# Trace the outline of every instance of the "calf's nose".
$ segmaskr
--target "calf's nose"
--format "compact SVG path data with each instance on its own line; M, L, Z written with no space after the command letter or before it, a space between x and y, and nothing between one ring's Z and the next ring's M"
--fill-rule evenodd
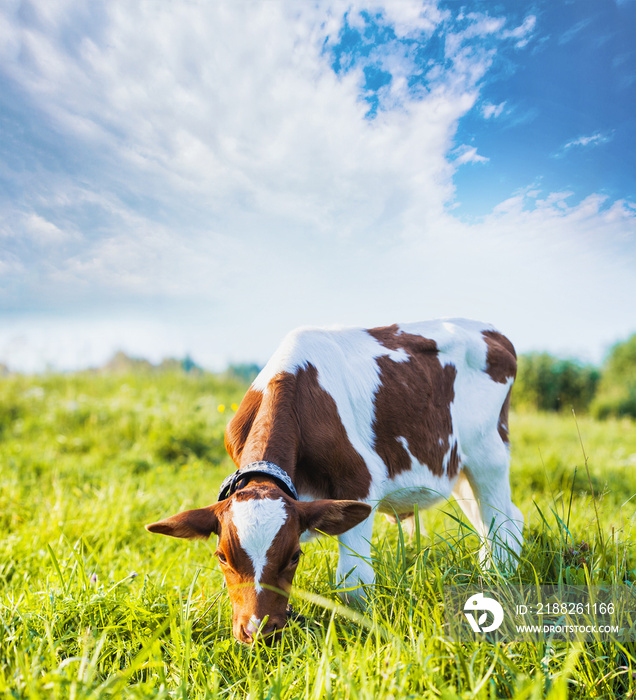
M249 619L245 620L238 625L238 632L235 636L244 643L251 644L257 639L264 641L269 644L279 638L286 621L285 619L281 619L271 616L264 621L259 619L252 615Z

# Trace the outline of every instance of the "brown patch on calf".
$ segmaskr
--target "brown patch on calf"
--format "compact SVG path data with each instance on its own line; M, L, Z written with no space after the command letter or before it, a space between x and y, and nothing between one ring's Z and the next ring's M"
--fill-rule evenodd
M496 331L484 331L482 334L487 345L486 372L494 382L505 383L510 379L516 378L517 366L516 353L514 347L508 338ZM498 432L503 442L509 444L508 422L512 387L511 387L502 406L498 422Z
M403 349L410 355L421 353L438 353L438 348L435 341L418 335L400 332L397 323L393 325L371 329L367 331L371 336L386 348L394 351Z
M442 367L438 359L438 349L435 341L412 334L399 333L399 328L395 325L368 331L379 343L392 350L403 349L410 357L408 361L396 362L385 355L375 358L380 370L380 386L375 395L375 449L386 465L391 478L411 468L411 457L398 439L404 438L412 455L422 464L426 464L434 475L441 476L445 473L451 478L459 472L458 446L449 442L453 429L450 406L454 398L454 383L457 372L455 366L448 364ZM445 470L444 459L450 448L450 453Z
M486 372L496 383L505 383L510 378L516 378L517 365L516 354L514 347L508 338L496 331L485 331L481 333L487 345Z
M317 368L310 364L294 373L282 372L272 378L263 394L250 389L226 430L226 444L228 451L239 467L255 461L266 460L275 463L289 474L299 492L306 491L322 496L337 499L364 499L369 493L371 477L364 461L352 445L343 426L333 397L319 385Z
M294 469L298 448L300 427L296 418L295 404L296 380L295 375L283 372L271 379L264 392L251 389L247 392L236 414L227 426L225 435L226 447L238 467L257 461L264 460L273 462L289 473L294 480Z
M254 420L261 405L263 398L262 392L250 388L246 393L235 415L226 427L225 436L225 445L227 450L234 462L238 465L240 462L241 455Z
M336 404L332 396L319 385L317 369L310 363L306 369L300 369L297 374L296 409L301 430L295 483L300 492L304 490L329 498L362 500L368 496L371 483L371 476L362 457L354 448L341 421Z
M451 478L458 474L459 470L459 466L458 445L456 441L452 445L448 459L446 467L448 477Z
M508 428L509 422L509 413L511 397L512 387L511 387L502 406L498 422L498 432L503 442L509 445L509 432Z

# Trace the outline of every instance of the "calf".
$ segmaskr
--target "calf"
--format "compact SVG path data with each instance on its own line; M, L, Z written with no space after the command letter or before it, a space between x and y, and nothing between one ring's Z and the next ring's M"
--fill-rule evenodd
M299 558L301 535L320 532L339 537L338 580L344 588L360 592L375 579L371 561L372 509L402 517L413 513L415 503L424 508L453 495L482 539L481 557L513 568L522 544L523 516L511 501L509 481L508 415L511 389L516 373L516 354L509 340L489 326L468 320L442 320L369 329L300 329L289 334L251 386L226 430L226 448L239 469L224 481L217 504L175 515L146 527L149 531L182 538L207 538L212 533L219 535L216 555L225 576L233 609L233 633L240 641L252 643L257 631L274 636L285 624L287 599Z

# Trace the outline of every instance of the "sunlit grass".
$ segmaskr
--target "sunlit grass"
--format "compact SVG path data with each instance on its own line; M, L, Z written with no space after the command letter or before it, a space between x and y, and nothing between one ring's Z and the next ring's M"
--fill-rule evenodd
M636 670L635 648L594 641L582 644L523 638L496 645L481 639L457 641L449 632L442 595L445 585L496 578L498 574L480 570L476 558L477 540L452 501L422 515L422 526L409 544L399 529L377 518L373 541L377 578L372 604L365 610L347 611L333 591L338 547L327 537L305 545L292 603L302 617L291 623L279 646L242 647L231 637L229 601L212 555L214 543L173 540L149 535L142 526L177 511L214 502L221 479L233 468L223 449L223 430L245 388L208 376L173 375L107 377L90 375L3 379L0 383L0 608L0 693L10 698L434 698L610 698L631 696ZM518 414L511 420L513 497L526 516L525 544L515 581L629 583L636 581L636 560L633 546L636 482L636 426L630 421L597 422L585 417L566 416ZM580 440L588 457L589 479ZM593 508L590 485L597 499Z

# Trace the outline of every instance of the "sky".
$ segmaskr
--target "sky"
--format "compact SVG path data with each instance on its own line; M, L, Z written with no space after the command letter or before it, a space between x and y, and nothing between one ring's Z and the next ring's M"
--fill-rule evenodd
M612 344L636 332L636 0L439 1L231 0L166 2L130 0L4 0L0 5L0 361L16 371L66 370L103 364L117 349L152 360L188 354L205 368L221 369L229 362L265 362L287 332L300 325L368 327L443 317L467 317L492 323L512 339L519 352L542 350L599 363Z

